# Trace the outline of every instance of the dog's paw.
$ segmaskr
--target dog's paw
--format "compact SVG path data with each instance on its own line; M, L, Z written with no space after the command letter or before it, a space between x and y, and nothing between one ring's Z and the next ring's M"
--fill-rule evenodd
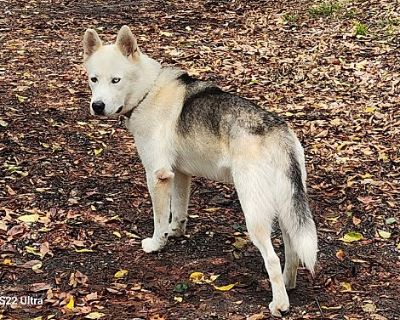
M272 315L276 317L281 317L287 315L289 311L289 307L290 307L289 301L285 301L279 302L272 301L269 305L269 308Z
M145 238L147 239L142 240L142 249L147 253L149 253L157 251L161 249L162 249L163 246L161 245L159 241L155 240L152 238Z
M186 228L182 228L178 227L175 228L170 226L168 234L169 234L169 237L177 237L175 238L181 237L185 235Z

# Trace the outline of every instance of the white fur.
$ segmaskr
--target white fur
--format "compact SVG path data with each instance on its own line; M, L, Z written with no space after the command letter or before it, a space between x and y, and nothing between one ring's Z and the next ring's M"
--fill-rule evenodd
M100 98L106 105L106 114L113 115L123 104L123 113L134 110L127 124L129 130L134 136L137 149L146 171L147 182L153 205L154 221L154 232L152 237L143 240L142 245L144 251L151 252L163 249L169 236L179 236L185 234L191 175L201 176L221 181L234 183L243 209L250 238L261 252L270 278L273 294L273 299L269 306L272 314L278 316L289 308L289 300L285 288L294 288L299 258L312 271L316 260L317 240L315 225L311 218L301 227L294 213L292 199L293 187L287 173L290 165L287 150L282 145L283 138L291 142L301 169L304 187L306 176L303 149L293 132L272 131L264 136L251 135L239 129L229 141L205 135L198 137L180 135L176 129L177 120L181 112L186 88L176 79L182 71L171 69L161 69L159 64L139 51L130 56L125 56L117 45L102 46L85 48L85 52L91 52L86 58L85 64L89 77L96 76L99 80L97 84L91 84L93 102ZM279 220L285 244L285 266L283 274L271 241L271 229L274 218ZM111 85L109 80L116 75L122 79L119 85ZM172 221L169 225L170 204L172 208Z

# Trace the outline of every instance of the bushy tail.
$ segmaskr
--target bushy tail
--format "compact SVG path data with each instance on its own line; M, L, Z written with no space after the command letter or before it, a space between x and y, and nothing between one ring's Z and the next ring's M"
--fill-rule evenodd
M312 218L309 218L299 226L295 233L290 235L293 247L301 261L312 274L314 273L314 268L317 258L318 242L315 224Z
M288 176L291 183L292 196L290 202L287 215L281 219L285 228L288 232L292 245L302 263L313 273L317 257L318 243L316 228L308 202L305 185L305 168L300 165L301 158L297 158L295 150L290 155L289 169Z

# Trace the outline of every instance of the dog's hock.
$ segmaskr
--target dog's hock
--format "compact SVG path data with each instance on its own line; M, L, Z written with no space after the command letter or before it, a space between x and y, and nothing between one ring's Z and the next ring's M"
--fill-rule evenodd
M165 183L169 182L174 178L174 174L172 171L165 169L160 169L155 172L155 175L158 183Z
M124 25L120 30L117 36L116 44L124 56L128 57L139 52L136 39L135 37L128 26Z
M102 46L102 43L96 31L92 29L87 29L84 35L83 45L84 47L84 58L85 60L90 56Z

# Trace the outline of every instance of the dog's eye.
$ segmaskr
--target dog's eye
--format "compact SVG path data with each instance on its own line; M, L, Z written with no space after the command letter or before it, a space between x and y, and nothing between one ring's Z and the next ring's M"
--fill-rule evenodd
M97 77L91 77L90 80L94 83L96 83L98 81Z
M119 81L120 83L121 78L114 77L116 78L112 78L111 82L114 84L118 83Z

